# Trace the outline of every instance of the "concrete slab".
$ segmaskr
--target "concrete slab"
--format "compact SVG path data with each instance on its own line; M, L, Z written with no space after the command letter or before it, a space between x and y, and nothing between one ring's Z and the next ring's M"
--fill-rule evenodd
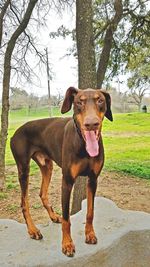
M61 249L61 225L55 224L50 222L47 226L39 225L40 230L44 237L44 239L40 241L30 239L27 233L26 226L25 224L21 224L13 220L0 219L0 267L50 267L71 266L106 267L150 267L150 214L142 212L126 211L120 209L110 200L103 198L97 197L95 201L95 215L94 224L96 233L98 240L98 244L94 245L85 244L84 239L85 239L84 232L86 212L86 201L83 202L82 211L71 217L72 229L72 237L76 246L76 253L74 258L69 258L62 254Z

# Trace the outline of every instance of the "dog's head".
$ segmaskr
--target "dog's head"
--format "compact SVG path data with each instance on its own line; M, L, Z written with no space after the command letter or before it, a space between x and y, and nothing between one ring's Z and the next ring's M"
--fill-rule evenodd
M61 109L61 113L63 113L63 114L67 112L71 109L73 103L74 109L74 118L76 123L79 128L83 138L84 139L86 143L86 147L87 151L90 156L96 156L98 153L99 149L98 142L102 125L102 122L104 118L104 116L107 117L110 121L114 121L113 120L111 109L111 100L110 95L106 92L102 90L98 89L97 90L91 89L80 90L73 87L70 87L66 92L65 98Z

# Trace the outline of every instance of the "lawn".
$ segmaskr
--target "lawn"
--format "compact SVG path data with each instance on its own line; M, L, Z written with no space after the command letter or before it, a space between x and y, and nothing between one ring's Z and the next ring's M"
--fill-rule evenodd
M110 123L105 120L103 131L105 150L106 159L105 164L105 168L109 170L113 170L126 172L142 178L150 179L150 114L138 113L133 113L129 114L114 114L114 122Z
M140 113L132 113L128 114L114 114L114 121L110 122L106 118L103 124L103 137L105 149L105 169L112 171L112 170L124 172L146 179L150 179L150 114ZM16 111L10 111L10 122L8 138L6 154L6 165L15 165L14 161L10 151L9 144L10 138L18 127L27 121L35 119L40 118L48 117L48 112L44 109L36 111L32 111L29 115L26 110ZM52 114L55 116L61 115L58 109L54 109ZM32 163L32 172L34 173L38 168Z

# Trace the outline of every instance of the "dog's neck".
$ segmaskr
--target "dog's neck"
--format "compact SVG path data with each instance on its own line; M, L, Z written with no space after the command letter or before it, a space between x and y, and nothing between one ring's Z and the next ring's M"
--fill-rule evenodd
M75 118L75 115L73 113L73 119L75 127L80 138L83 139L83 137L81 133L80 127L79 127Z

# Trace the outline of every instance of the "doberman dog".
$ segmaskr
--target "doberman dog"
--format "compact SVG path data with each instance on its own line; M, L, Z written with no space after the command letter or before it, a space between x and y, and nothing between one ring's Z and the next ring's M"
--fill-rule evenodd
M112 122L111 101L109 93L100 90L88 89L82 90L71 87L66 92L65 98L62 105L61 111L63 114L67 112L74 106L73 118L47 118L28 122L19 128L11 139L11 149L17 165L19 180L21 188L21 204L22 210L27 226L30 237L34 239L42 239L42 235L33 222L29 211L28 196L29 166L31 157L38 165L42 174L42 181L40 195L42 201L52 221L57 222L62 222L62 249L63 253L70 257L74 255L75 251L75 247L71 237L69 209L70 197L73 185L77 176L88 176L87 187L87 212L85 229L86 243L91 244L96 244L97 240L93 226L94 200L97 184L97 179L103 166L104 160L104 152L101 133L102 123L105 115ZM53 210L48 199L48 187L50 182L52 171L52 161L62 168L62 220Z

